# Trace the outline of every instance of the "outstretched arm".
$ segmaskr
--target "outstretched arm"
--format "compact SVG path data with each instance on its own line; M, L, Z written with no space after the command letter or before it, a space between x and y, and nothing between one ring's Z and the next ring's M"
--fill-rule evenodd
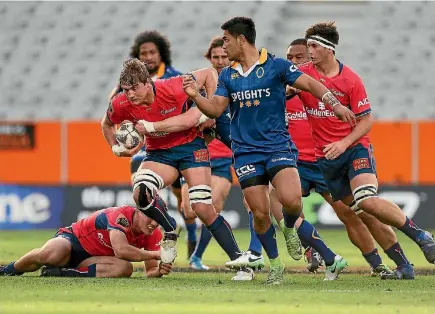
M198 70L191 72L191 73L196 81L198 86L199 90L203 88L204 87L206 92L207 98L210 99L212 98L215 92L217 87L218 77L217 71L213 68L206 68ZM183 78L185 77L187 76L183 76Z
M150 260L144 262L145 269L145 273L148 278L157 278L161 277L170 273L172 269L172 264L165 264L160 262L156 260Z
M305 74L301 74L298 79L294 82L293 87L310 93L318 99L331 107L338 118L343 121L354 125L356 122L355 114L349 109L342 105L332 93L322 84L313 78Z
M188 76L183 76L183 87L185 92L196 104L200 111L210 118L214 119L220 116L224 112L227 107L229 103L229 99L227 97L208 94L206 95L214 95L207 98L203 97L199 92L199 88L198 84L192 77ZM218 88L224 90L225 88L224 84L220 80Z
M129 244L126 235L122 231L116 230L110 230L109 233L110 239L114 253L117 258L122 259L133 262L145 261L150 260L160 259L160 255L159 251L146 251L135 247Z

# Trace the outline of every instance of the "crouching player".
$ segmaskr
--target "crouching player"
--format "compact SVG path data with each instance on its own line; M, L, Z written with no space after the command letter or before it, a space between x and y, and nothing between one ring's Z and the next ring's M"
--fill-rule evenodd
M160 255L160 242L162 238L162 234L158 227L158 224L133 207L129 206L107 208L97 211L90 216L80 220L67 227L59 229L53 238L49 240L40 248L32 250L16 261L0 268L0 275L7 275L11 276L20 275L27 272L34 272L42 267L41 276L86 277L130 277L133 271L133 266L131 262L144 262L147 277L160 277L168 274L171 270L171 264L159 263Z

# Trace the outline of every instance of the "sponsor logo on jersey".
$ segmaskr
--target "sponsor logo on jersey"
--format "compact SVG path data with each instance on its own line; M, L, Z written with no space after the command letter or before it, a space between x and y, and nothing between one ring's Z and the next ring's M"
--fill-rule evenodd
M98 232L97 235L99 240L102 245L111 249L112 249L111 245L109 245L109 244L105 242L103 234Z
M202 149L192 152L194 153L195 161L196 162L205 162L209 161L209 154L207 149Z
M119 215L116 220L116 224L117 224L125 228L128 228L129 227L129 223L126 217L122 215Z
M175 107L165 110L161 110L161 115L165 115L172 112L177 108Z
M291 158L283 157L279 157L281 158L276 158L271 160L271 162L286 161L293 161L293 159Z
M300 112L295 112L291 113L287 112L287 119L290 120L294 120L292 121L299 120L307 120L307 115L305 111L298 111Z
M170 133L166 132L152 132L154 133L147 134L147 136L156 137L163 137L168 135Z
M231 79L237 79L239 77L239 73L235 72L237 73L232 73L231 75Z
M368 105L370 104L368 98L366 98L358 102L358 108L362 106Z
M346 96L342 93L336 90L332 89L329 90L336 96L342 97Z
M353 165L354 171L357 171L363 169L371 168L368 158L360 158L353 161Z
M308 114L315 117L333 117L335 116L333 112L331 110L327 109L324 103L322 102L318 102L318 105L319 109L315 108L306 108L306 110L307 114Z
M231 93L232 99L234 101L241 101L253 99L256 99L264 97L268 97L271 95L270 88L265 88L267 89L246 90L233 93Z
M294 72L298 70L298 67L296 65L292 64L289 68L290 73L291 72Z
M257 172L256 171L255 166L253 165L248 164L248 165L243 166L237 169L236 168L236 173L239 178L249 174Z
M264 69L263 67L259 67L256 71L256 74L257 78L262 78L264 75Z

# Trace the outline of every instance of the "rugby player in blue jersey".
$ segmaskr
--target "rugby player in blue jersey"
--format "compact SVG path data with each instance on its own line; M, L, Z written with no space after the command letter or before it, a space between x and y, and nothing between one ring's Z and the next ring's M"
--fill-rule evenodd
M199 95L197 83L192 78L184 77L184 89L204 114L211 118L219 117L229 104L231 116L231 138L237 176L247 202L254 216L255 231L270 260L270 271L265 283L276 284L282 283L285 266L278 254L275 229L270 218L269 192L268 187L270 181L275 188L279 200L283 207L286 231L286 244L290 255L296 260L302 259L302 248L295 229L295 223L302 211L301 186L296 166L298 152L291 140L286 126L285 93L285 86L289 85L301 90L310 92L333 110L336 116L344 122L355 123L355 116L349 109L341 105L334 95L320 83L299 71L294 64L284 59L273 56L264 48L259 51L255 45L256 29L252 19L245 17L234 17L222 25L224 43L223 47L232 63L229 67L223 69L219 76L218 87L213 97L208 99ZM252 256L245 254L225 264L229 267L239 267L247 264ZM339 256L334 262L335 270L345 269L346 261Z

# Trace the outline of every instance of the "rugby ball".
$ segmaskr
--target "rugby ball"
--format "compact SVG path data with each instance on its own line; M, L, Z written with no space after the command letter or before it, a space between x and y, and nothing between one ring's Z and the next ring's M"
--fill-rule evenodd
M119 127L116 132L116 139L119 144L127 148L128 149L130 149L137 146L140 142L142 140L142 136L138 133L134 126L133 122L127 121L129 122L122 123Z

